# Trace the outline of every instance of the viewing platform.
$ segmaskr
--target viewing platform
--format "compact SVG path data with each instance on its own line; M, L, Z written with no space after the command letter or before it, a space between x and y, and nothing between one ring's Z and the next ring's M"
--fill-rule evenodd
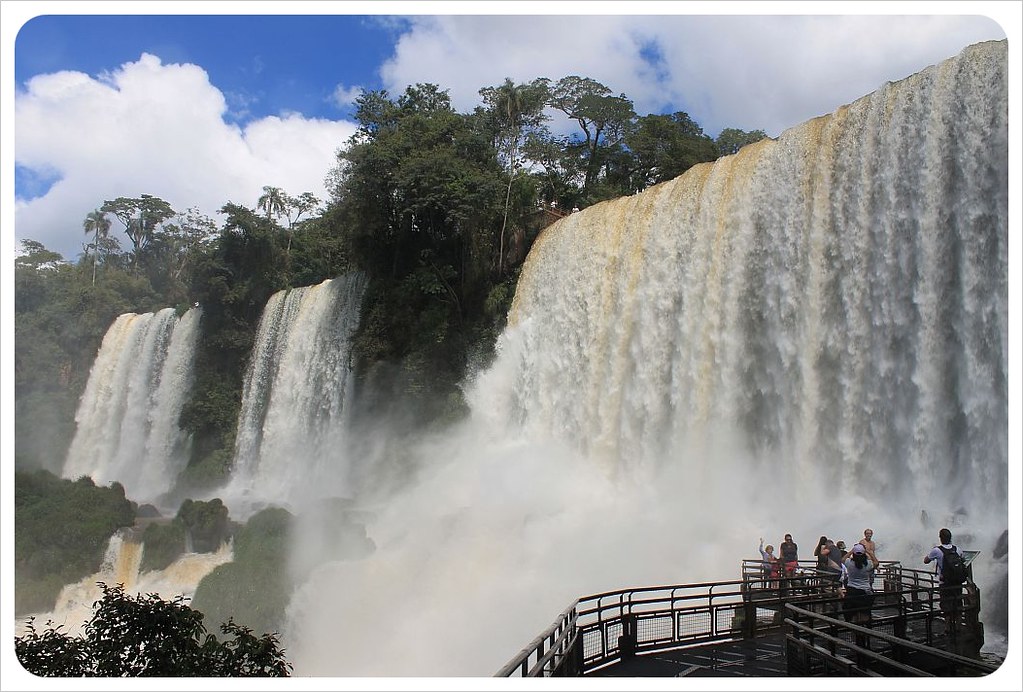
M716 676L982 676L994 672L1000 663L980 658L984 640L983 625L979 620L980 592L971 579L959 588L950 615L940 611L937 577L933 572L903 568L899 562L881 562L874 579L875 601L868 622L857 624L845 621L834 575L818 571L815 563L802 563L791 578L765 578L761 560L743 560L738 580L680 585L642 587L587 596L572 604L542 633L495 675L501 677L602 676L651 677Z

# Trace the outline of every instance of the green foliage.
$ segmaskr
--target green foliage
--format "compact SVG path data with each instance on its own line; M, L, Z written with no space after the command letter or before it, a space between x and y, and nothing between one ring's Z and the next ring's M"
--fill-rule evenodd
M627 162L616 171L619 176L625 176L630 190L641 190L651 185L673 179L698 163L716 160L719 152L713 140L704 134L701 128L684 111L669 115L648 115L639 118L634 129L626 136L626 142L632 155Z
M725 128L720 132L718 137L715 141L719 154L723 156L733 154L737 152L744 146L761 140L767 138L767 134L761 130L744 131L736 128Z
M122 587L102 584L103 598L94 605L92 617L86 626L84 636L71 637L51 627L39 634L30 620L27 635L15 638L15 653L25 669L34 675L60 677L179 677L192 676L215 677L287 677L293 668L287 661L275 634L253 635L251 629L235 624L232 619L221 625L224 641L206 632L202 613L185 605L181 596L166 602L154 594L127 596Z
M191 537L192 541L192 548L194 552L215 552L225 540L229 539L231 532L231 526L228 509L218 497L208 501L198 501L187 499L182 503L175 518L175 522L180 524Z
M255 628L269 631L278 629L283 625L285 610L293 588L287 574L288 554L288 541L292 528L293 516L285 510L278 508L268 508L252 516L235 534L233 561L217 567L200 582L192 603L206 614L207 623L233 617L252 624Z
M15 472L14 480L15 486L15 613L22 613L52 610L62 585L76 582L98 570L110 538L118 528L133 525L135 507L125 497L123 487L116 483L104 488L98 487L87 476L74 481L58 478L45 470L32 472Z
M167 523L152 523L147 526L142 535L142 541L144 545L141 564L139 570L141 572L162 570L166 568L181 556L185 552L186 542L186 529L180 522L169 522Z

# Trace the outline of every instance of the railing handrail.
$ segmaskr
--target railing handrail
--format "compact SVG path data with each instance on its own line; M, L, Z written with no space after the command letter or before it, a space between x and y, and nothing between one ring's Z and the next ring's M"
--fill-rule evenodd
M942 658L962 667L969 668L987 674L995 672L998 667L976 659L890 635L885 632L837 619L825 614L805 609L787 602L784 607L788 611L813 621L819 621L825 624L883 641L894 646ZM885 658L885 664L905 668L918 674L931 675L926 672ZM786 618L785 622L806 631L806 627L791 618ZM811 629L815 636L823 636L829 640L833 639L829 634ZM865 649L860 652L876 658L881 658L877 653ZM856 649L855 645L843 640L838 640L844 646Z
M715 613L732 611L738 617L740 603L747 618L761 609L787 608L791 602L811 603L815 600L834 600L829 590L833 583L832 578L817 570L815 560L799 561L813 564L811 569L805 569L794 577L764 577L761 560L742 560L743 578L722 581L633 587L593 594L579 598L561 613L558 618L499 671L496 676L511 676L518 671L524 676L564 673L564 666L576 666L579 674L606 665L622 655L624 648L620 641L609 641L612 631L608 629L620 623L622 634L633 620L670 616L675 619L687 612ZM882 561L878 576L886 580L885 592L911 594L926 592L933 594L938 585L936 575L931 571L906 568L896 561ZM639 646L644 652L739 637L734 625L719 630L715 623L708 632L683 635L674 629L682 622L677 620L672 626L672 633ZM601 650L595 655L584 656L582 633L599 632ZM749 599L749 593L768 593L768 598ZM748 624L745 636L765 625ZM775 585L772 589L756 586L760 582ZM756 571L746 569L749 564L756 564ZM574 656L567 664L563 659Z

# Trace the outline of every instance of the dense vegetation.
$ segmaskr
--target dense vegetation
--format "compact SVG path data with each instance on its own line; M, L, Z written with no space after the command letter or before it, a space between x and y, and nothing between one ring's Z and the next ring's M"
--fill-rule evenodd
M49 472L40 470L33 472L16 472L14 480L15 514L14 550L15 570L15 612L19 614L51 610L62 586L79 580L98 571L111 536L118 528L133 525L135 514L133 503L126 499L123 488L117 482L106 488L96 486L87 476L75 481L59 479Z
M92 617L85 627L85 636L70 636L51 626L39 633L31 622L27 635L15 638L15 652L22 665L32 674L50 677L165 677L169 676L234 677L287 677L292 670L274 634L253 635L252 630L229 620L221 625L224 640L206 632L202 613L187 606L180 597L168 602L153 595L127 596L122 587L103 585L103 598L94 604Z

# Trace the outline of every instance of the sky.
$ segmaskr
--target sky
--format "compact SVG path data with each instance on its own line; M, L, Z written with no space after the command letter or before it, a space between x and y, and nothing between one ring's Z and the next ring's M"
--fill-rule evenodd
M433 83L448 91L457 110L467 112L478 104L480 87L541 77L587 76L632 99L638 114L685 111L713 138L724 128L761 129L773 136L951 56L977 41L1001 39L1018 24L1018 3L828 3L829 16L803 14L820 10L820 3L550 2L457 3L235 2L59 3L4 0L3 7L3 197L6 252L15 252L23 239L36 240L73 261L84 251L83 218L110 198L151 194L164 198L180 213L192 207L218 221L218 211L227 201L254 207L265 185L328 199L323 180L336 160L336 152L355 130L352 101L364 90L384 89L396 96L412 83ZM920 14L940 4L944 14Z

